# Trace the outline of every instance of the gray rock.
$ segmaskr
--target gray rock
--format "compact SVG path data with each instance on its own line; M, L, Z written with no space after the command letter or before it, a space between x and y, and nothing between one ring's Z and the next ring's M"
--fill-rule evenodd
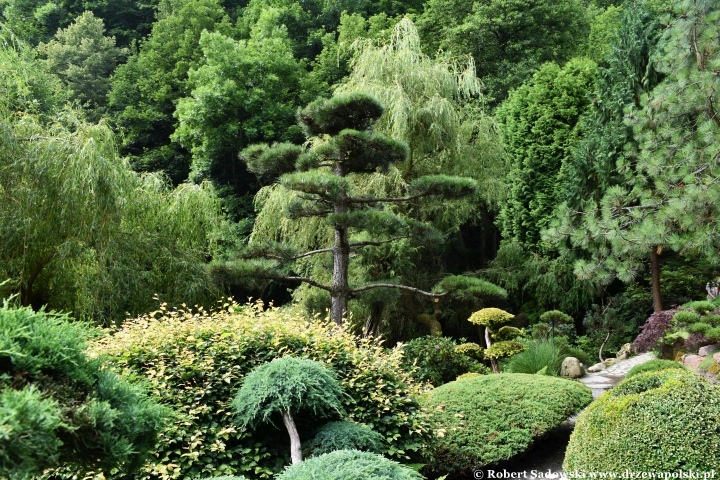
M714 344L716 345L710 345L701 347L698 352L699 357L700 356L707 356L719 350L720 350L720 345Z
M713 359L714 359L716 363L720 364L720 352L718 352L713 354Z
M617 359L613 358L609 358L605 360L604 363L607 367L614 365L616 362L617 364Z
M616 358L619 361L625 360L630 357L633 353L633 348L632 343L625 343L621 348L619 352L617 353Z
M687 354L682 356L682 364L693 371L697 371L700 364L704 358L698 355Z
M561 367L561 376L568 378L580 378L585 374L583 365L577 358L573 357L566 357L563 361Z
M605 364L601 362L593 365L586 370L591 373L596 373L602 371L606 369L606 365Z

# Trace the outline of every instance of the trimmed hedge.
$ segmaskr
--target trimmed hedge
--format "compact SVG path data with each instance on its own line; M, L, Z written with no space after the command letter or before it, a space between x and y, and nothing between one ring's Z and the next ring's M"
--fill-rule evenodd
M349 332L330 323L307 320L293 310L263 309L261 305L224 304L218 311L193 313L163 309L129 322L111 338L101 342L95 347L117 371L148 379L155 394L176 412L178 419L162 433L153 463L137 479L195 478L216 475L244 475L250 478L269 478L289 462L287 433L278 420L278 429L270 426L252 431L236 427L232 417L231 401L243 381L244 376L254 368L276 358L291 355L316 360L332 368L338 376L344 393L342 405L350 420L367 425L380 434L387 443L384 453L397 460L420 460L430 429L427 414L422 411L414 397L423 390L402 368L400 351L387 352L370 340L359 340ZM297 422L301 439L310 439L317 424Z
M409 468L376 454L351 450L341 450L311 458L289 467L281 474L277 476L277 480L424 480L420 474Z
M671 360L656 359L635 366L627 373L625 379L630 378L638 374L647 372L664 370L669 369L684 369L686 368L679 363Z
M707 472L718 467L717 453L720 449L720 387L711 384L698 375L685 369L667 369L662 371L641 373L625 380L604 394L579 416L569 443L563 468L565 472L606 472L620 475L624 472L676 472L680 470Z
M534 440L558 425L592 401L592 391L581 383L559 378L540 375L516 374L496 374L455 381L434 389L427 398L427 405L432 408L436 427L436 436L431 446L434 460L427 466L431 472L460 474L505 460L525 451Z

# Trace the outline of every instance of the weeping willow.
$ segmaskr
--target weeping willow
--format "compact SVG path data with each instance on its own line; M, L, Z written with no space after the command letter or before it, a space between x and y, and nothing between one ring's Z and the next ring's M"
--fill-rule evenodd
M104 324L123 319L127 312L134 314L155 306L153 296L172 303L205 303L218 295L201 266L214 254L222 224L220 205L209 185L185 186L173 190L162 177L152 175L138 176L118 154L112 133L106 125L87 125L76 119L64 118L62 122L46 123L31 114L11 113L0 103L0 278L9 279L0 295L17 294L21 304L39 307L43 305L71 312L76 316Z

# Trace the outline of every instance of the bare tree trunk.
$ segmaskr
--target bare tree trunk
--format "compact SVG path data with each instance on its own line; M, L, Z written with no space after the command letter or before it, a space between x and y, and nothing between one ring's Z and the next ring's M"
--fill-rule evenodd
M605 338L600 347L598 355L601 363L605 361L604 360L602 354L605 346L610 337L611 333L609 329Z
M486 348L489 348L492 344L490 336L490 331L489 327L485 326L484 333L485 340L486 344ZM493 373L499 373L499 368L497 363L496 360L491 358L490 360Z
M347 314L348 303L350 291L348 280L348 271L350 251L347 227L335 226L335 243L332 250L333 256L333 277L331 289L331 319L340 326ZM337 214L346 213L348 209L345 198L342 196L334 201L334 212ZM334 172L335 176L341 177L345 176L340 162L335 167Z
M291 459L293 465L302 461L301 441L293 418L289 410L282 410L282 416L283 422L288 432L290 437Z
M653 309L655 313L663 310L660 283L660 267L659 256L661 251L660 247L654 247L651 253L651 285L653 300Z

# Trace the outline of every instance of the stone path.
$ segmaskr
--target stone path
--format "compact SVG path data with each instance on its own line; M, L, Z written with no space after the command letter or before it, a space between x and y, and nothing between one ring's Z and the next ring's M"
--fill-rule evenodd
M655 359L656 355L651 352L647 352L616 363L600 372L594 373L589 373L578 379L592 390L594 399L596 399L603 393L624 379L629 370L635 366L646 362Z

